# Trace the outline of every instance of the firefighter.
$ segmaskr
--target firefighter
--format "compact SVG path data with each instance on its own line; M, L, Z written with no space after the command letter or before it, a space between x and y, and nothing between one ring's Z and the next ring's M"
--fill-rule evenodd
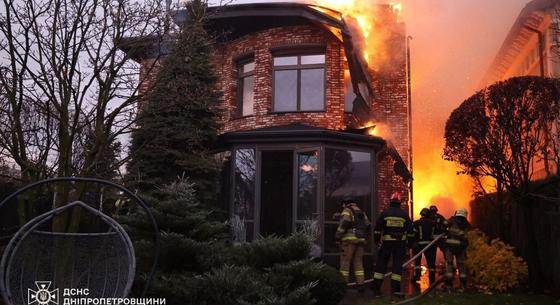
M447 221L445 217L438 213L438 209L436 205L432 204L429 208L430 212L430 216L434 222L435 223L435 227L434 236L440 235L445 233L446 229ZM440 250L444 255L445 251L445 241L441 240L442 241L438 242L438 246Z
M445 254L446 267L445 280L445 285L448 290L452 289L453 279L455 269L453 260L455 258L461 284L462 288L465 289L467 285L466 255L468 243L466 233L470 230L471 226L467 219L467 211L464 207L456 211L453 217L451 217L447 223Z
M413 242L413 255L417 254L433 241L436 226L434 220L432 219L430 210L426 208L423 208L420 213L421 218L413 222L413 231L414 235ZM430 287L435 281L435 271L436 254L437 248L433 246L424 251L424 256L428 266ZM421 274L421 266L422 254L415 259L415 272L414 281L419 281Z
M391 257L392 259L391 287L394 295L400 297L404 296L401 292L401 287L402 265L407 254L407 241L413 237L412 227L412 223L407 213L401 209L401 199L399 193L394 193L390 199L390 207L382 211L375 224L374 233L374 238L375 244L379 247L373 280L373 289L376 296L380 296L380 290L387 268L388 263Z
M354 200L350 198L345 198L342 202L343 209L335 236L337 242L340 246L342 252L340 258L340 272L347 281L350 274L350 269L351 263L354 267L354 274L358 285L357 288L359 292L364 292L364 279L363 256L367 237L371 227L370 222L366 214L359 208Z

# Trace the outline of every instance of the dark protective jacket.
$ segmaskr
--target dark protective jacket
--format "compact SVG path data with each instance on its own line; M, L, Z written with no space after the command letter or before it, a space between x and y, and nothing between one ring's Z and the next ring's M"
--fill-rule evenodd
M447 221L444 216L436 212L437 213L432 213L431 218L434 221L435 225L435 229L434 234L437 235L444 233L445 233L447 226Z
M407 213L401 209L399 205L391 205L390 207L382 211L375 224L374 233L374 238L377 245L383 238L383 241L404 241L404 242L413 237L412 223Z
M432 218L423 216L418 220L414 221L413 226L414 240L413 244L421 248L425 247L428 244L434 239L435 230L436 228L436 224Z
M456 247L468 247L468 242L466 234L471 228L471 225L465 217L459 216L452 216L447 222L447 228L446 237L447 235L446 244L447 246Z
M348 241L365 242L367 236L370 229L370 222L365 213L355 205L351 205L343 209L335 237L337 240Z

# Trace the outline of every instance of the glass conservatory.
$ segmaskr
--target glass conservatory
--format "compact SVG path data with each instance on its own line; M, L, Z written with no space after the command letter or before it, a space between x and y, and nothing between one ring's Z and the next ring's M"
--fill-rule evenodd
M352 196L371 219L376 210L376 155L385 145L385 140L360 133L337 131L301 125L289 125L276 127L230 133L223 135L224 144L230 153L230 161L224 179L228 180L226 193L231 217L238 216L245 224L248 240L267 235L287 236L296 231L304 223L311 220L316 221L321 231L320 236L316 243L321 248L323 257L338 255L338 248L335 243L334 236L338 223L336 214L341 212L340 201L347 196Z

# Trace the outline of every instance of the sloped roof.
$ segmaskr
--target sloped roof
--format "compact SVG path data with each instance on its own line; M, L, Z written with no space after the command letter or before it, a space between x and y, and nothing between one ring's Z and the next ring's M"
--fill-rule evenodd
M260 143L300 142L308 143L313 141L324 142L332 142L340 144L342 143L368 147L380 148L386 145L386 141L379 137L371 136L361 133L349 131L339 131L297 123L284 125L260 128L243 131L238 131L222 134L221 138L224 143L231 144Z
M560 0L533 0L526 5L520 13L509 32L499 51L482 81L482 86L486 86L502 79L502 78L527 43L536 33L530 29L538 29L545 18L545 11L559 4Z

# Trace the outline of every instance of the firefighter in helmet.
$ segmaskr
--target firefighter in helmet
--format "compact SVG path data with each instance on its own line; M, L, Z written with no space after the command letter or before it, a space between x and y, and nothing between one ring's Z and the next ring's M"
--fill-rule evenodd
M417 254L433 241L436 226L434 220L432 219L430 210L426 208L423 208L420 213L421 218L413 222L413 231L414 235L413 242L413 255ZM435 282L435 271L436 254L437 248L433 246L425 250L424 255L428 268L430 286ZM421 266L422 254L415 259L415 270L414 281L419 281L421 274Z
M455 212L454 216L449 219L447 223L447 228L445 244L445 260L446 262L445 285L447 289L452 289L454 270L455 272L454 263L454 259L455 259L462 288L465 289L467 284L467 272L465 263L466 261L468 241L466 234L471 227L471 226L467 219L467 210L464 208L460 208Z
M401 203L400 193L394 193L390 199L390 206L380 214L375 224L374 233L374 241L379 247L373 280L373 290L376 295L380 295L380 288L384 278L389 261L392 257L391 287L394 295L400 297L404 296L401 292L401 287L402 265L407 254L407 248L409 239L413 237L412 223L407 213L400 207Z
M439 213L438 214L438 209L436 205L432 204L429 208L430 213L430 217L434 222L435 225L434 236L440 235L445 233L446 231L447 222L446 218ZM445 252L445 243L442 239L437 244L440 249L440 251Z
M345 198L342 202L343 211L340 215L339 225L335 234L335 238L341 249L340 264L340 272L347 281L350 274L350 266L354 265L354 275L358 284L358 291L363 291L364 278L363 257L364 251L371 226L367 215L358 206L353 198Z

